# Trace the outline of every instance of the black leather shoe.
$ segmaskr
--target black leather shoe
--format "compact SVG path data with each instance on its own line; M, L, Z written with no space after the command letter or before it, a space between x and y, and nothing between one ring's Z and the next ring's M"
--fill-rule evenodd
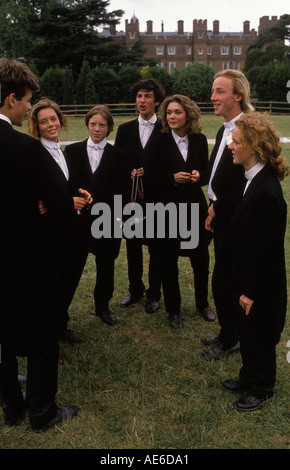
M205 345L205 346L209 346L218 342L219 340L219 336L211 336L213 337L209 337L201 339L201 343Z
M108 309L100 312L95 314L100 317L103 322L109 325L113 325L117 323L117 319L115 315Z
M170 315L169 318L170 325L175 328L183 328L183 323L180 315Z
M147 299L146 304L145 311L148 313L152 313L156 312L159 308L159 301L155 299Z
M267 402L273 399L273 393L269 394L263 398L259 398L252 395L247 395L236 402L234 404L235 409L240 412L249 412L257 410L260 407Z
M135 294L130 293L121 301L120 306L123 307L127 307L137 302L143 295L143 293L139 295L135 295Z
M33 427L31 426L33 432L37 433L45 431L49 429L55 425L65 420L70 419L77 415L79 409L77 405L73 405L62 408L58 408L56 415L49 421L44 425L40 427Z
M228 355L239 351L240 350L240 346L239 342L238 342L230 348L226 349L223 347L223 343L219 340L211 346L212 347L205 351L201 354L201 358L208 361L213 360L218 360Z
M11 426L15 426L21 423L23 420L25 416L25 409L23 408L17 412L11 413L13 414L4 412L4 420L6 425Z
M215 320L215 316L213 311L212 310L210 306L208 306L204 309L199 311L201 315L206 321L210 322Z
M231 379L224 381L222 385L225 390L235 393L245 392L247 390L244 384L243 385L239 379Z

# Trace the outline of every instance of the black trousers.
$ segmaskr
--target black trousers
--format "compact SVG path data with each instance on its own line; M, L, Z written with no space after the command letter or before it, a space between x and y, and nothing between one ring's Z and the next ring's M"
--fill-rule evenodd
M129 289L131 293L137 296L141 295L145 290L145 286L142 279L143 275L143 239L135 237L131 239L126 239L126 246L128 267ZM149 245L149 263L148 278L149 286L146 292L147 298L159 300L161 296L161 280L160 263L156 258Z
M154 259L156 264L158 264L161 277L165 307L167 312L171 315L180 314L181 300L180 288L178 278L179 271L178 268L179 246L180 243L178 239L159 239L157 238L150 241L150 250Z
M1 344L0 381L0 401L4 414L8 418L20 416L22 411L27 409L31 426L38 427L45 425L55 414L57 410L55 399L57 391L58 369L58 339L56 338L51 341L50 345L40 352L27 355L27 372L26 397L24 402L21 388L17 378L18 374L18 362L15 353L6 345Z
M209 258L208 241L207 237L204 237L196 248L190 252L189 257L191 265L193 270L194 278L195 295L196 307L199 311L203 311L208 305L208 288L209 266Z
M94 290L95 311L98 314L105 310L107 310L114 291L114 277L115 255L115 244L113 239L100 239L94 241L92 251L95 257L96 271L96 282Z
M231 261L227 235L226 232L215 230L213 240L214 240L215 262L212 278L212 289L217 315L221 328L219 336L225 348L228 348L234 345L238 339L238 330L237 323L238 321L236 309L236 298L230 282L230 271Z
M240 307L239 308L240 316L239 324L240 342L240 349L242 360L242 367L240 371L240 379L253 395L263 398L265 395L273 393L276 377L276 349L275 341L268 341L262 336L258 328L254 329L253 330L250 315L255 315L255 310L251 311L248 317Z

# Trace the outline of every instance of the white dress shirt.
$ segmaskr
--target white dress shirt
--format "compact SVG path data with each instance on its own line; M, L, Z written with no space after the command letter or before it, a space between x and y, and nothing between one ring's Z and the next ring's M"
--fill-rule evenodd
M94 173L98 167L102 157L104 149L107 143L107 139L105 138L98 144L94 144L94 143L91 138L92 137L89 137L87 143L87 151L90 164L92 171L92 173Z
M138 119L139 123L139 133L141 142L143 149L146 145L148 140L149 139L154 128L154 126L157 120L157 117L155 113L150 119L151 120L146 121L139 115Z
M245 172L245 177L247 180L243 195L244 195L248 187L252 180L257 174L260 171L264 168L265 164L259 162L249 170Z
M40 140L43 145L49 152L52 156L63 172L66 179L68 180L69 178L69 173L65 158L61 149L60 144L42 137L41 136Z
M183 137L182 138L179 136L172 130L172 135L180 151L185 162L186 162L188 154L188 148L189 140L188 135L186 135Z
M211 184L213 178L215 174L216 169L219 163L224 150L227 143L227 137L229 137L233 130L235 125L235 121L244 113L240 113L240 114L230 121L229 122L225 122L224 125L225 129L224 130L222 139L214 162L208 186L208 195L209 199L215 201L217 198L212 189Z

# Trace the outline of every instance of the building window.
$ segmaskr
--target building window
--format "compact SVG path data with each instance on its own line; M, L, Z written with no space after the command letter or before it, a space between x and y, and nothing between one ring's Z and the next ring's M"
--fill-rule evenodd
M174 62L169 62L169 72L170 74L175 67L176 67L176 63Z
M240 63L238 62L234 62L234 70L240 70Z
M199 32L198 35L198 39L202 39L203 37L203 32Z
M130 39L135 39L135 32L130 32Z
M168 46L168 54L171 55L175 55L175 52L176 48L172 46Z
M227 55L228 53L228 47L221 47L221 55Z
M212 47L208 47L207 50L207 54L210 55L212 54Z
M191 63L193 62L186 62L185 65L187 67L193 64Z
M163 53L163 47L156 47L156 55L163 55L164 51Z
M186 53L187 55L191 55L192 48L188 46L186 46Z
M228 62L224 62L223 65L223 70L225 70L229 69L229 63Z
M199 48L198 50L198 54L201 55L203 54L203 48Z
M241 55L241 47L234 47L234 55Z

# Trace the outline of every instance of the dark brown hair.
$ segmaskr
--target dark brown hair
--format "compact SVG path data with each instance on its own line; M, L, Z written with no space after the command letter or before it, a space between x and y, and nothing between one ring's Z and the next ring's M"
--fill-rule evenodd
M14 93L17 100L21 100L24 97L28 90L35 91L39 91L39 84L37 76L33 73L27 65L21 62L15 60L11 60L4 58L0 58L0 108L4 105L5 100L10 94Z

